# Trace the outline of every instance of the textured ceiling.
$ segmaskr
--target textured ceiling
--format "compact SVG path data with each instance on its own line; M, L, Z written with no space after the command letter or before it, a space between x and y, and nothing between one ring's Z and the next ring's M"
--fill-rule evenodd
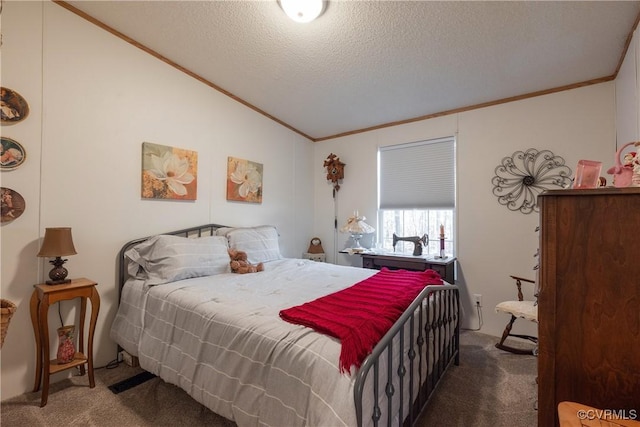
M69 1L69 5L117 31L310 138L316 140L350 132L604 78L610 78L615 74L640 12L640 1L496 2L474 1L331 1L323 15L313 23L301 24L289 20L275 1Z

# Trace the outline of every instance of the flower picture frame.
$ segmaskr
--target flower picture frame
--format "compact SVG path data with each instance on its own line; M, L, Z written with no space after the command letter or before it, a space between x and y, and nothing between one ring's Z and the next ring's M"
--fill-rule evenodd
M145 142L142 145L142 179L141 198L149 199L197 200L197 152L180 148Z
M262 203L263 187L263 166L261 163L233 157L228 157L227 168L227 184L226 192L228 201L236 201L254 203Z

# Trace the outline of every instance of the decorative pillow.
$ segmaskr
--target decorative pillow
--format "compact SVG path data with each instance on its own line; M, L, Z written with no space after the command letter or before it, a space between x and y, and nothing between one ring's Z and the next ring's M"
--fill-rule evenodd
M275 227L271 226L257 226L259 227L241 228L234 228L226 233L230 248L247 253L248 262L252 264L258 264L258 263L281 259L282 257L279 250L278 233Z
M213 275L230 272L230 260L227 239L222 236L210 236L198 238L188 238L179 236L159 235L150 238L128 250L125 254L131 261L128 272L137 278L145 280L148 285L159 285L189 278Z

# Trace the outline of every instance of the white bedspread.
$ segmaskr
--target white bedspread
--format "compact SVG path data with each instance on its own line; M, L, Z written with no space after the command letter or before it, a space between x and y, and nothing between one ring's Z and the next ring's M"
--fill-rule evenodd
M264 272L243 275L227 274L191 279L150 287L139 281L129 281L123 290L122 301L111 331L112 338L131 354L139 357L142 368L185 390L195 399L217 413L236 422L240 426L352 426L356 424L353 400L353 377L339 374L340 343L335 339L315 332L308 328L288 323L279 318L279 311L350 286L376 273L372 270L341 266L296 259L285 259L266 263Z

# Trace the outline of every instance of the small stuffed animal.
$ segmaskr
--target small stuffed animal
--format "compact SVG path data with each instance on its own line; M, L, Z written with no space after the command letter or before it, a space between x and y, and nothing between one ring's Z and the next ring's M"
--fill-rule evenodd
M232 249L229 249L229 254L231 258L230 264L232 272L235 273L241 274L259 272L264 270L263 262L256 265L250 264L247 260L247 255L245 252Z

